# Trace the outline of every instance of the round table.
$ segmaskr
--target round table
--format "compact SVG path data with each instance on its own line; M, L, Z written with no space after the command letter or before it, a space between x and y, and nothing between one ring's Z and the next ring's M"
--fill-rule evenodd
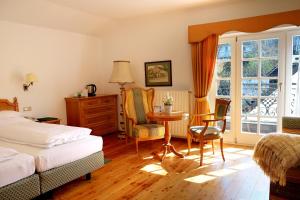
M184 158L184 155L176 151L175 147L170 143L171 135L169 131L169 121L175 121L182 120L184 113L182 112L174 112L168 113L162 112L154 113L156 112L151 112L147 114L147 116L150 120L157 121L161 121L164 123L165 129L164 142L162 146L163 154L160 158L158 154L159 153L154 152L154 153L162 162L168 152L169 151L173 152L175 155L181 158Z

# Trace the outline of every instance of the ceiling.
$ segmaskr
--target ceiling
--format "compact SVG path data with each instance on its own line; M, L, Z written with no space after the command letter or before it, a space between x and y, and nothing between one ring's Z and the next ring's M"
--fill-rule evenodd
M111 25L118 24L121 20L139 17L145 15L152 16L163 13L169 13L175 11L197 8L199 9L218 6L223 6L231 4L248 2L251 0L0 0L0 20L30 25L38 26L86 34L100 36ZM258 1L275 1L273 0L255 0Z
M189 8L198 7L204 7L219 4L217 5L232 3L246 0L47 0L55 3L59 5L65 6L84 11L97 16L113 19L121 19L134 17L144 15L159 13L178 10Z

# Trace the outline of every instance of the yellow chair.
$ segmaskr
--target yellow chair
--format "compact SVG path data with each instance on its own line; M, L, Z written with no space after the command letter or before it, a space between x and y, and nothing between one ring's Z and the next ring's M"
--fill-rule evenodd
M193 115L190 122L189 122L187 135L188 149L188 155L190 152L191 145L193 137L199 141L200 155L200 166L202 166L203 162L203 149L205 142L206 141L211 140L212 144L213 154L214 152L213 140L220 139L220 145L223 161L225 161L223 150L223 136L222 136L225 130L226 126L226 114L231 101L226 99L216 99L215 108L215 113L203 114L197 114ZM209 126L211 122L212 123L214 124L219 121L223 122L222 126L221 128L217 126ZM205 123L205 126L195 124L195 121ZM207 118L207 116L210 116L210 119Z
M147 113L153 112L154 89L149 89L147 90L139 88L133 88L124 91L123 96L124 94L124 106L126 125L126 133L127 137L135 138L136 144L136 150L138 154L138 145L139 141L143 141L160 139L164 138L165 129L163 125L150 122L147 118Z

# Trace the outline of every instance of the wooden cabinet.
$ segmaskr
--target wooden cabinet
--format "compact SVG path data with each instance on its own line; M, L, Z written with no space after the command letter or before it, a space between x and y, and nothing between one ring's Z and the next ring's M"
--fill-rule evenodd
M77 126L91 128L93 135L102 135L107 133L114 132L118 130L117 112L117 95L98 95L100 96L88 97L79 97L65 98L66 103L67 117L67 124L71 126Z

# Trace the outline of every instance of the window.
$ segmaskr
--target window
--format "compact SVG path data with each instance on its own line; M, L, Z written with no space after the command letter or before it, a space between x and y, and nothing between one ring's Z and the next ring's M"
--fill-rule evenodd
M286 81L287 90L286 97L286 103L287 101L286 109L286 113L287 115L296 116L300 116L300 65L299 67L300 59L300 32L298 31L294 31L296 32L291 32L288 36L288 44L289 44L287 52L287 60Z
M216 97L219 98L231 99L232 91L231 86L232 68L232 64L231 59L232 61L232 55L231 57L232 51L231 44L229 43L223 43L218 46L218 47L215 76L216 78L217 91L216 89ZM230 121L230 106L229 109L227 113L227 117L226 130L230 130L231 125ZM219 127L223 124L219 123Z

